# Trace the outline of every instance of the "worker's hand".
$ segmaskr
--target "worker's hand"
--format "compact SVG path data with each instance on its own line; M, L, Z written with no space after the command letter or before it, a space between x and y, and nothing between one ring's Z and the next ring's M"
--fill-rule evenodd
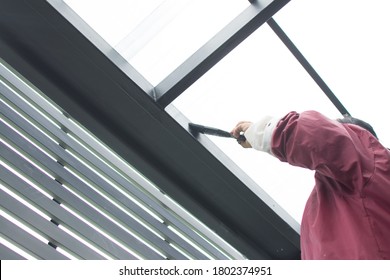
M238 142L242 147L247 148L252 148L251 144L246 140L245 141L241 141L239 140L239 136L243 134L252 124L252 122L246 121L240 121L230 133L237 139L238 139Z

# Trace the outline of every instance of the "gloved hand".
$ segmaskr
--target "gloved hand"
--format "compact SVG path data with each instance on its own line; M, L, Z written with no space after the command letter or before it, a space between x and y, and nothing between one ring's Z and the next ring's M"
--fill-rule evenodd
M252 125L252 122L246 121L241 121L236 125L230 133L235 137L240 145L245 148L252 148L251 144L246 140L244 141L241 140L240 135L243 135L248 128Z

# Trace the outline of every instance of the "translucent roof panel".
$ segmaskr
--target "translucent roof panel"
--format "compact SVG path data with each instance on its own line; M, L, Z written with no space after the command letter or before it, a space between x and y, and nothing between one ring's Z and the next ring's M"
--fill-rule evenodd
M364 119L373 125L383 143L390 147L390 135L383 114L389 106L382 100L390 91L387 75L390 63L390 44L388 28L390 20L387 16L390 4L383 0L375 0L368 2L348 0L340 1L332 0L302 1L291 1L275 15L275 19L352 115ZM240 120L255 121L265 115L281 116L292 110L301 111L315 109L332 118L337 118L341 115L327 97L269 27L265 24L256 31L175 100L172 104L193 122L216 127L229 131ZM156 85L250 5L248 0L227 1L219 0L153 0L149 1L133 0L82 0L64 0L75 12L152 84ZM279 204L299 222L306 200L313 186L313 172L281 163L271 156L251 150L243 150L234 140L214 137L209 138Z
M172 103L193 122L215 127L230 131L237 122L243 120L255 121L266 115L281 116L292 110L301 111L311 109L316 109L336 118L341 116L336 109L269 27L265 25L260 28L178 98ZM313 185L313 181L311 172L281 163L269 155L251 150L244 150L234 140L223 138L209 137L220 148L283 208L299 222L306 198Z
M388 15L390 11L390 2L383 0L362 1L346 0L341 1L333 0L322 0L316 1L303 0L299 1L292 1L288 4L274 17L279 24L326 82L352 115L365 120L373 125L380 139L385 145L390 146L390 135L384 114L388 109L388 102L385 101L390 92L390 87L388 75L390 67L390 19Z
M366 120L372 124L384 144L389 146L390 136L383 113L388 104L382 100L389 93L390 87L386 80L386 74L390 65L388 31L390 21L386 15L389 9L386 1L377 0L372 2L324 0L317 1L304 0L290 2L274 17L288 35L352 115ZM268 26L264 25L260 28L215 66L177 99L172 103L193 122L216 127L229 131L239 121L244 120L255 121L265 115L281 116L291 111L317 110L332 118L337 118L341 115L318 86ZM234 140L212 137L209 138L279 204L299 222L308 196L314 184L313 172L281 163L270 155L251 150L242 149Z
M207 0L153 0L149 1L139 0L85 0L81 1L75 0L63 0L69 6L109 44L117 51L151 83L156 85L232 20L251 3L245 0L233 1L215 0L211 1Z

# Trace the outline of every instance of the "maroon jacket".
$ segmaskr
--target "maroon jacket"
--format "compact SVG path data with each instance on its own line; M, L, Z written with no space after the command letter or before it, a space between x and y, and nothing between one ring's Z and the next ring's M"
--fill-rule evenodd
M273 132L271 146L273 154L278 158L293 165L315 170L315 186L307 202L304 212L301 225L301 243L302 259L390 259L390 152L378 142L376 138L364 129L352 124L342 124L334 120L329 119L317 112L308 111L300 114L293 111L280 120Z

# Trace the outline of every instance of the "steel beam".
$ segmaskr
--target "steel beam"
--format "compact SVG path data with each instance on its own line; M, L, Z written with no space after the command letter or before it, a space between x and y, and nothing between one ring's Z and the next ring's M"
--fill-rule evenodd
M155 87L155 96L159 105L164 108L195 82L231 51L263 24L291 0L256 0L229 24L176 69Z

